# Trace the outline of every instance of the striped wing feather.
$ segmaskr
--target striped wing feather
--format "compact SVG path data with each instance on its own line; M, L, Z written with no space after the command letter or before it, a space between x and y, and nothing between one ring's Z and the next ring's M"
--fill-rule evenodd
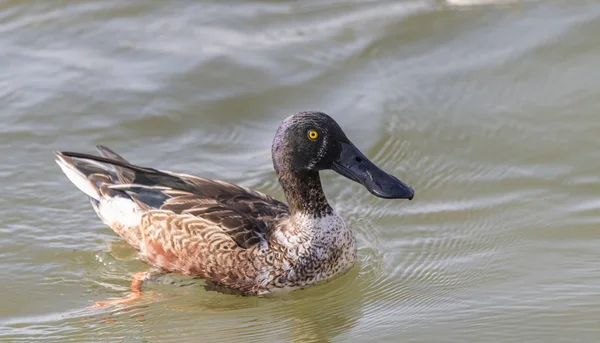
M271 227L290 214L286 204L262 193L229 183L132 165L123 158L106 147L100 146L98 148L103 157L73 152L63 152L63 155L77 159L92 160L112 167L111 175L114 183L107 187L112 191L123 192L145 210L151 211L155 210L168 211L175 215L193 216L200 219L199 223L203 223L207 230L220 230L227 235L240 247L246 249L266 239Z
M246 249L266 239L270 229L274 225L280 220L288 216L288 208L286 204L260 193L228 183L187 176L180 176L186 183L196 185L197 191L193 193L189 192L170 189L156 191L161 193L166 198L157 209L173 212L178 215L191 215L202 219L219 228L231 237L239 247ZM128 192L131 197L145 204L145 196Z

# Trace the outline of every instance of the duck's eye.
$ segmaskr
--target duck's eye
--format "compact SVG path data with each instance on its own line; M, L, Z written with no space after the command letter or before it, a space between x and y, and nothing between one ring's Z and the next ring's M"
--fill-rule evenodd
M310 130L309 129L308 134L309 139L314 140L318 139L319 135L319 133L315 130Z

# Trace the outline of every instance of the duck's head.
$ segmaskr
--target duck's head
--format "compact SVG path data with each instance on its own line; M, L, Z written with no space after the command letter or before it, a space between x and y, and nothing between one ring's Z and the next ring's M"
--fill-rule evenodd
M299 175L308 172L317 172L321 170L330 169L364 186L374 195L381 198L394 199L412 199L414 195L413 189L397 178L385 172L373 163L348 139L343 131L333 118L324 113L311 111L294 114L283 121L276 134L272 146L272 154L274 167L280 178L284 172Z

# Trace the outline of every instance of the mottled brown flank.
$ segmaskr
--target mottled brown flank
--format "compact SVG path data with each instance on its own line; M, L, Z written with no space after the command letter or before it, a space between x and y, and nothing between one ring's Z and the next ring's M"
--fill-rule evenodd
M351 231L345 230L343 226L335 226L320 232L304 218L285 218L277 225L267 241L247 248L240 247L220 226L204 219L185 214L179 215L169 211L156 210L145 214L139 227L131 231L141 231L141 239L137 244L143 257L149 263L164 270L199 276L219 283L249 295L266 293L285 288L293 288L307 286L344 272L354 263L356 256L355 242Z

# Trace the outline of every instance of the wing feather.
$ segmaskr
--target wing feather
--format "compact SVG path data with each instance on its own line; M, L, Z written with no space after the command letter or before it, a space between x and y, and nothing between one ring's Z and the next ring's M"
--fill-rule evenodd
M211 228L218 227L225 233L240 247L246 249L265 240L271 228L290 213L286 204L262 193L226 182L142 167L131 164L119 155L104 147L98 147L104 157L72 152L63 152L64 156L92 161L91 165L107 166L99 169L113 173L112 180L118 179L118 183L107 184L105 191L116 191L127 195L143 209L169 211L177 215L193 216L209 222Z

